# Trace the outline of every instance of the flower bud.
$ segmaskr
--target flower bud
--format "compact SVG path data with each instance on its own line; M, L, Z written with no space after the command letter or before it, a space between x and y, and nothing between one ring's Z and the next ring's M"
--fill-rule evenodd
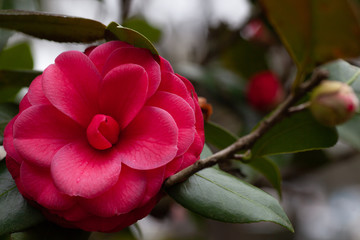
M358 107L359 103L358 99L354 92L352 88L346 84L338 81L325 80L317 87L312 91L310 109L314 117L321 123L327 126L334 126L345 122L351 118L355 113Z
M211 104L207 103L207 99L203 97L198 97L198 102L200 107L205 121L208 121L213 112L213 109Z
M279 81L276 75L270 71L264 71L259 73L258 73L251 77L247 89L247 93L246 91L248 101L251 106L257 110L264 112L267 112L273 109L283 100L284 96L284 92L282 86Z

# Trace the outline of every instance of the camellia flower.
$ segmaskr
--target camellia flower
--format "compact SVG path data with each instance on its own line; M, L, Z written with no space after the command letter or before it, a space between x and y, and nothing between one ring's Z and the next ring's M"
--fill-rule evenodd
M6 164L16 183L20 193L34 205L40 208L47 218L63 226L79 228L89 231L99 231L108 232L117 231L132 224L148 214L162 195L160 189L165 179L184 168L192 164L198 159L204 144L203 120L196 93L188 80L174 73L169 63L161 57L153 56L149 50L134 47L122 41L113 41L86 50L85 54L77 51L64 52L56 58L55 63L46 68L42 75L37 77L30 86L27 94L20 103L20 113L5 127L4 146L7 153Z
M276 107L284 98L284 92L282 87L278 79L275 74L270 71L264 71L256 74L250 78L246 94L250 105L256 109L264 112L269 111Z
M359 105L359 101L356 95L351 87L345 83L337 81L324 80L326 81L321 82L320 85L315 88L311 95L310 106L310 110L315 118L324 125L329 126L334 126L345 122L353 116L357 110Z

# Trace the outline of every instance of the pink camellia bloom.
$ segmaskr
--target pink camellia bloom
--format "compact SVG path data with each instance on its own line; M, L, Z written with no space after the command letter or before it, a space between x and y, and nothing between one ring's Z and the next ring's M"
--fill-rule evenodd
M61 54L56 58L55 63L46 68L42 75L37 77L30 86L27 94L20 103L20 113L5 127L4 146L7 153L6 164L16 183L21 194L34 205L40 208L47 218L63 226L78 228L88 231L110 232L119 230L134 223L148 214L163 194L159 191L166 178L192 164L198 159L204 144L203 120L196 93L188 80L174 73L169 63L161 57L154 57L149 50L134 47L121 41L112 41L90 49L84 52L70 51Z
M273 72L269 71L264 71L256 74L251 77L248 85L246 94L250 105L257 110L264 112L270 111L274 108L283 100L284 96L284 92L281 84L277 77Z

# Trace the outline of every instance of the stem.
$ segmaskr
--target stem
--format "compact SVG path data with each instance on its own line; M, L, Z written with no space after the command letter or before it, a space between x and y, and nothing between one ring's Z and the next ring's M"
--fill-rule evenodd
M256 129L252 132L238 139L236 142L208 157L200 160L196 162L192 165L184 169L170 177L164 182L164 187L167 188L185 180L197 172L205 168L210 167L220 162L233 158L236 153L242 150L249 150L255 143L262 136L277 123L289 114L289 109L309 91L317 85L328 76L327 72L319 69L320 70L315 70L310 80L303 83L297 88L295 92L291 93L279 107L268 117L262 121Z
M360 75L360 71L357 71L353 76L353 77L346 82L350 87L355 81L356 81L358 76Z

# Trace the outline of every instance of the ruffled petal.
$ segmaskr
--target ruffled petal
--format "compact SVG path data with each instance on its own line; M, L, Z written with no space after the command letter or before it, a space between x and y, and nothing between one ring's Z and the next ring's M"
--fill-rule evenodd
M85 210L84 209L82 205L78 205L80 204L78 203L69 209L61 211L53 211L55 210L50 211L51 214L55 214L62 218L63 218L67 221L79 221L92 216L93 215L89 213Z
M160 66L154 59L151 53L147 49L135 48L121 48L114 51L110 56L104 67L102 74L105 75L114 68L123 64L135 64L139 65L144 68L148 76L149 81L148 90L147 94L148 98L153 95L158 88L161 80Z
M203 148L204 143L200 136L197 134L195 134L195 138L193 143L188 150L183 156L183 161L179 169L177 170L179 171L191 165L196 162L199 158L202 150Z
M111 41L106 43L105 43L93 48L89 54L87 54L96 67L100 74L103 70L103 67L111 53L117 49L120 48L128 47L132 47L133 46L125 42L119 41Z
M184 99L193 109L194 107L194 103L190 93L187 89L187 88L183 81L177 76L173 73L169 72L162 72L162 80L160 85L158 91L164 91L172 93L177 95Z
M169 72L173 73L174 72L172 67L170 63L165 59L160 56L160 67L163 75L163 72Z
M177 156L184 154L192 143L194 139L195 129L195 121L194 112L190 105L182 98L180 96L167 92L159 91L148 101L147 105L158 107L168 112L174 119L177 125L178 129L178 149Z
M70 51L60 54L55 61L55 65L51 65L45 69L42 80L44 93L47 98L55 107L68 116L86 128L92 118L98 111L98 95L101 77L96 68L87 56L80 52L74 51Z
M147 204L152 198L160 192L164 179L164 175L165 167L161 167L159 168L145 171L146 175L146 191L143 197L142 201L139 206L143 206Z
M35 201L44 207L49 209L60 210L70 209L75 203L74 199L62 193L57 189L53 183L49 170L42 168L35 167L23 162L20 169L20 178L23 185L24 191Z
M178 129L174 120L169 113L162 109L155 107L145 106L139 113L131 123L120 133L119 142L115 147L120 155L121 161L132 168L142 170L154 169L162 166L168 163L176 156L177 148Z
M121 129L125 128L133 119L138 113L144 105L147 93L148 83L148 79L147 74L144 69L138 65L132 64L125 64L111 70L105 77L100 88L100 96L99 101L101 112L116 119Z
M166 165L165 174L164 178L166 179L167 178L173 175L178 172L183 162L183 161L184 155L180 156L171 161L170 163Z
M10 157L14 160L20 165L23 160L23 159L19 154L15 148L14 145L13 133L13 129L14 123L19 115L16 115L7 125L4 130L4 136L3 145L8 157Z
M91 213L97 216L104 217L108 217L117 216L121 214L127 213L131 211L137 207L142 200L146 189L146 176L143 171L133 170L129 167L123 166L120 176L117 183L109 190L103 194L98 197L91 199L87 199L82 202L83 206Z
M29 108L24 111L19 115L14 124L14 128L13 132L14 140L13 140L15 148L25 160L42 167L50 167L52 159L56 152L65 145L74 140L79 138L84 134L84 130L75 122L57 110L57 109L50 105L37 105ZM7 141L11 140L11 136L8 140ZM17 159L14 155L13 158Z
M42 80L42 75L39 75L33 80L29 87L28 93L27 93L29 101L31 105L46 104L50 104L49 100L45 97L45 95L43 91Z
M20 102L19 107L19 112L21 112L30 107L31 106L32 106L30 102L29 101L28 97L28 93L27 93Z
M121 168L121 161L115 151L107 150L95 150L85 141L74 141L63 147L55 154L51 166L51 173L56 186L63 192L71 196L78 196L86 198L94 198L107 191L117 183Z

